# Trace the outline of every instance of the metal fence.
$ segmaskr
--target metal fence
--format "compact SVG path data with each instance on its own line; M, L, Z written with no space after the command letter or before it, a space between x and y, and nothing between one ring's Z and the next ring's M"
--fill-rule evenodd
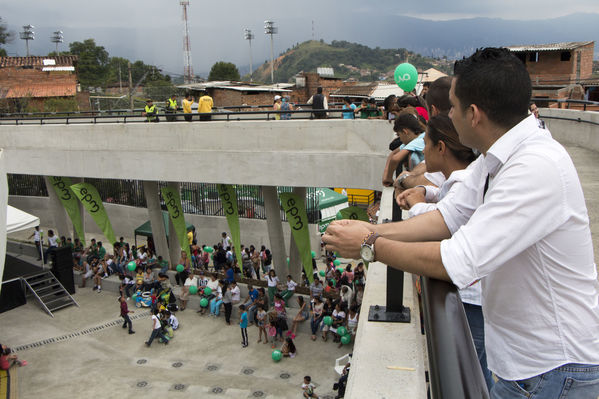
M212 216L224 216L222 203L218 195L217 184L184 182L180 184L181 203L184 213ZM146 200L143 188L143 182L138 180L127 180L86 178L86 182L91 183L98 190L103 202L138 207L146 207ZM239 216L243 218L256 219L266 219L266 215L262 190L261 186L245 185L236 185ZM49 196L43 176L8 174L9 195L30 196ZM320 213L318 207L318 196L314 194L317 188L307 188L307 194L306 205L309 223L317 223L320 219ZM278 187L278 192L290 192L292 187ZM167 210L160 193L161 208ZM281 210L281 220L286 221L285 213ZM167 182L159 182L159 187L165 187Z

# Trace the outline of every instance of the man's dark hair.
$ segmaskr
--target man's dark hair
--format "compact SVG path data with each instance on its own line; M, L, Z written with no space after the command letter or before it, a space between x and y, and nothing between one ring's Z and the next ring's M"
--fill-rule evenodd
M529 103L532 91L530 78L525 66L515 55L505 48L486 48L478 50L468 58L458 61L454 65L454 74L456 79L455 88L455 94L464 109L474 103L486 114L490 121L504 128L510 128L514 126L527 116Z
M419 135L423 131L425 127L420 123L416 116L412 114L405 113L400 115L395 119L393 128L394 132L398 132L402 129L405 128L412 131L415 134Z
M346 96L347 97L344 97L343 101L346 103L351 104L351 102L350 98Z
M322 94L323 90L323 89L322 87L318 87L317 89L317 93L320 94Z
M440 114L448 114L451 108L451 104L449 100L449 93L451 85L452 77L447 76L436 79L430 86L426 96L427 108L430 116L433 104Z

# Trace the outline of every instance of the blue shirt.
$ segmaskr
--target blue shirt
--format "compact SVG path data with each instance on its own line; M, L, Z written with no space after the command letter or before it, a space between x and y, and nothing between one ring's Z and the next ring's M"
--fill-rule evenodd
M258 290L254 289L250 291L249 292L248 294L251 299L252 304L253 303L259 295L259 294Z
M228 283L232 283L234 280L234 273L233 268L230 268L226 270L226 280Z
M248 319L247 312L244 311L241 315L240 328L247 328L248 324Z
M425 133L423 132L418 136L407 144L403 144L399 147L401 151L402 150L406 150L410 151L409 165L408 170L412 170L413 168L424 160L424 155L423 151L425 146L424 137Z
M342 113L343 117L343 119L354 119L355 116L353 111L356 109L357 108L355 104L350 104L349 108L348 106L344 104L342 109L351 109L352 111L353 112L344 112Z

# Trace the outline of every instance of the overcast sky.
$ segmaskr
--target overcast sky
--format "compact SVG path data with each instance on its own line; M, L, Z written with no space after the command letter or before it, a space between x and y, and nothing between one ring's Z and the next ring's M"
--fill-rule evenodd
M599 0L571 0L567 2L554 0L431 0L409 1L388 0L368 1L360 0L328 1L324 0L284 1L260 0L256 1L226 0L217 1L191 0L189 15L193 65L195 73L206 72L214 62L222 60L242 65L249 65L249 45L243 38L243 27L252 29L256 37L252 44L255 68L269 56L270 44L268 37L263 32L263 20L273 19L279 28L279 34L275 36L275 54L279 53L296 44L312 38L312 20L316 39L360 41L360 37L366 37L370 28L375 26L380 15L404 15L428 19L445 20L475 17L486 17L523 20L551 18L577 13L599 13ZM108 50L111 56L121 56L157 65L170 73L182 73L182 36L181 7L178 0L105 0L99 1L55 0L11 1L5 0L0 10L0 16L10 29L19 30L22 25L30 24L36 27L36 40L30 44L33 55L44 55L55 47L49 40L51 31L61 29L64 33L65 43L61 45L64 51L68 43L91 37ZM17 38L6 47L10 55L25 55L25 44ZM372 46L372 39L361 41Z

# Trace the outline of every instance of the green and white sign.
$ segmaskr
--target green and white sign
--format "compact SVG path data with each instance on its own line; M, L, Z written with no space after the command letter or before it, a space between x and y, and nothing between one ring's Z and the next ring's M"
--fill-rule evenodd
M79 208L79 201L70 187L72 184L71 178L65 177L53 176L49 178L51 184L67 213L74 227L77 236L83 245L85 245L85 236L82 218Z
M291 228L292 235L298 249L304 270L309 281L313 283L313 271L311 250L308 226L308 221L304 199L293 193L280 193L281 203L286 215Z
M97 189L91 183L80 183L69 186L77 198L80 200L84 207L90 214L107 239L112 243L116 242L116 238L111 224Z
M185 220L184 219L184 214L182 209L180 196L179 192L169 187L163 187L161 190L162 196L167 207L167 209L171 219L182 250L186 252L187 258L191 261L191 256Z
M235 187L231 185L222 184L218 184L218 191L223 207L227 221L230 230L234 248L239 267L243 271L241 259L241 245L240 230L237 199Z

